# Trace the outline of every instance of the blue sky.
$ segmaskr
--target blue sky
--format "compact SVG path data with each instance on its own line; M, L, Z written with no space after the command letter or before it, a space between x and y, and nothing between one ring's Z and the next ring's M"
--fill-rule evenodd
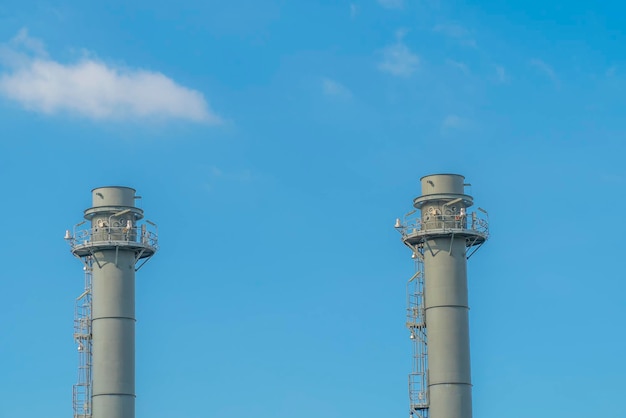
M4 237L0 294L0 417L43 416L51 418L71 417L71 387L76 377L77 355L72 336L73 301L82 291L82 270L63 240L64 230L80 221L93 187L117 184L136 188L148 218L159 224L161 251L139 272L137 284L137 417L190 417L393 417L407 415L406 376L410 366L410 339L404 325L406 282L414 270L410 256L393 227L395 218L409 211L423 175L440 172L464 173L478 205L490 211L491 239L469 262L474 417L626 417L623 395L626 343L619 321L626 315L622 238L624 228L626 63L624 7L616 3L408 0L291 2L242 0L99 2L7 0L0 3L0 180Z

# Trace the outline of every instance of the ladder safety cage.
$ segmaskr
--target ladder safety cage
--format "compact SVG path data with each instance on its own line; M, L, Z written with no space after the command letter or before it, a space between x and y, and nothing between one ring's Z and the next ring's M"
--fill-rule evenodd
M77 383L73 387L73 404L74 418L92 418L92 405L91 401L92 395L92 295L91 291L92 281L92 265L93 261L91 255L80 259L84 263L85 279L85 287L84 292L76 298L74 324L74 340L77 345L79 359Z
M429 414L428 387L428 367L427 332L425 320L424 299L424 278L423 249L418 249L415 254L415 274L407 281L407 320L406 325L410 333L410 338L412 342L412 366L408 378L409 402L410 417L417 418L428 418Z

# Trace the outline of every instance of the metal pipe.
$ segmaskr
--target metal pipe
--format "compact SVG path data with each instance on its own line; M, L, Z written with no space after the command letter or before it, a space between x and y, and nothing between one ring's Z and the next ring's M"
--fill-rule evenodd
M94 251L93 255L97 262L93 269L92 323L93 343L93 389L92 396L93 418L134 418L135 414L135 273L134 265L135 253L134 247L118 247ZM134 206L135 189L109 187L92 190L94 214L91 219L92 227L96 225L98 219L107 219L110 240L112 219L130 212L128 208L120 210L111 208ZM98 211L97 207L103 207L103 211Z
M424 298L429 355L428 362L429 377L428 384L431 418L472 418L469 333L467 285L465 249L465 239L446 237L429 240L433 253L426 252L424 256L425 285Z
M96 251L94 255L101 267L94 265L93 274L93 316L92 320L93 346L93 418L134 418L135 414L135 284L134 252L122 250L117 254L117 263L115 251L111 250Z

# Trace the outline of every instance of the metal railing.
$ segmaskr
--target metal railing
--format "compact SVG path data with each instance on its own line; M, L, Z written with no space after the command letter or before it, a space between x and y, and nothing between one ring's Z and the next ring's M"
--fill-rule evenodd
M66 239L72 247L80 246L99 243L116 242L135 243L140 244L156 249L158 248L158 228L153 222L145 221L148 223L130 227L122 226L83 226L84 222L76 225L72 234L66 233Z
M398 218L396 228L404 236L424 235L430 232L444 232L457 233L461 232L470 233L482 236L486 239L489 234L489 227L488 214L483 210L462 214L443 215L439 214L427 214L423 216L417 211L409 212L401 223Z

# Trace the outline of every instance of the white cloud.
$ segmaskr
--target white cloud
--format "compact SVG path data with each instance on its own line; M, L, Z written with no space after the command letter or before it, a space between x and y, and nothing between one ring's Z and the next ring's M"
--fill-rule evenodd
M350 5L350 16L351 18L355 18L357 15L359 11L359 7L356 4L352 3Z
M466 46L472 48L477 48L477 44L475 40L470 38L465 38L467 39L463 39L459 40L459 43L464 46Z
M449 59L445 61L453 67L457 68L459 70L465 74L469 74L470 72L468 67L465 63Z
M495 69L496 69L497 82L501 83L507 83L509 79L505 69L503 66L497 65Z
M378 0L378 3L382 6L389 9L402 9L404 6L404 0Z
M530 61L530 65L537 69L543 74L549 78L555 85L559 86L559 80L555 72L551 66L543 61L539 59L533 59Z
M401 43L406 36L409 33L409 29L405 28L400 28L395 31L395 35L398 43Z
M47 51L46 53L45 47L42 41L35 38L31 38L28 34L28 30L26 28L22 28L12 40L13 45L22 45L24 49L25 49L39 56L47 56Z
M437 24L433 29L433 31L444 34L446 36L456 38L461 38L466 37L469 33L465 28L459 25L455 24Z
M445 117L442 123L442 130L447 131L454 129L463 129L469 127L469 120L453 114L450 114Z
M606 172L601 172L599 176L601 181L605 182L606 183L616 183L621 184L625 183L626 177L625 179L623 175L616 173L611 173L604 171Z
M258 176L254 175L252 171L248 169L243 169L239 170L233 169L224 170L221 168L213 165L208 167L203 168L205 180L203 186L206 191L213 191L219 186L231 187L234 184L244 184L256 181L258 180Z
M139 69L120 68L108 65L94 58L85 57L73 63L64 64L48 58L42 42L29 37L26 31L22 30L18 35L0 49L0 59L4 64L5 70L0 75L0 95L19 103L28 110L47 114L70 113L97 120L132 120L148 118L179 119L218 125L222 121L209 107L202 93L180 85L161 73Z
M456 24L437 24L433 29L433 31L441 34L449 38L454 39L462 45L474 48L478 47L477 46L476 41L472 38L471 33L467 29L460 25Z
M613 65L606 70L605 74L605 76L610 77L616 76L615 75L617 71L617 66Z
M209 177L215 179L219 178L224 180L240 182L246 182L252 180L252 175L251 171L247 169L241 170L235 170L225 171L218 167L213 165L209 169Z
M353 96L350 90L340 83L334 80L327 78L322 78L322 88L325 95L328 96L335 97L343 99L349 99Z
M378 67L381 71L389 73L395 76L399 76L408 77L416 70L419 63L419 57L415 54L400 40L395 44L385 47L382 51L382 60L379 64Z

